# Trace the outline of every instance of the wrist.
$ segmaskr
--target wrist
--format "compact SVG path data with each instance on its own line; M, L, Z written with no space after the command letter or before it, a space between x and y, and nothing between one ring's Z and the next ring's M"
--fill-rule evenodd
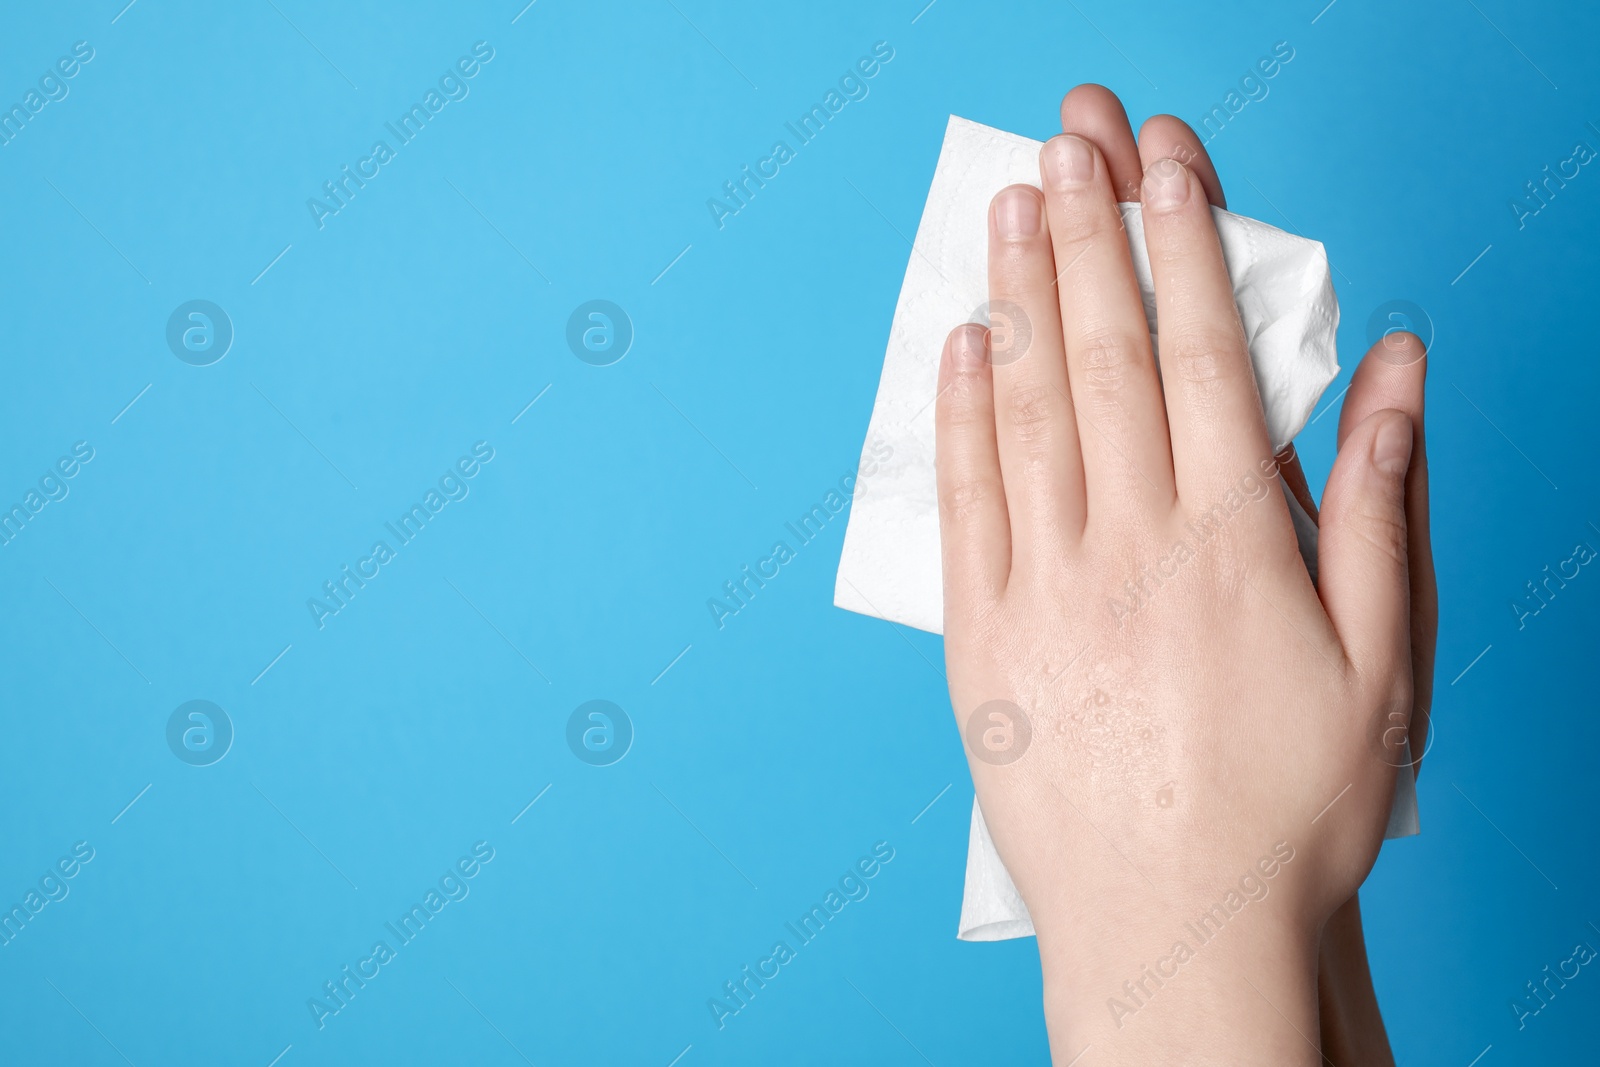
M1372 981L1364 939L1358 896L1352 896L1346 904L1337 909L1324 928L1318 962L1319 1016L1325 1053L1335 1063L1361 1063L1383 1067L1394 1062Z
M1224 920L1202 906L1121 915L1094 924L1040 925L1039 940L1046 1012L1054 1060L1065 1065L1091 1045L1098 1063L1171 1061L1172 1053L1183 1049L1185 1063L1320 1064L1318 1008L1318 930L1288 909L1245 908Z

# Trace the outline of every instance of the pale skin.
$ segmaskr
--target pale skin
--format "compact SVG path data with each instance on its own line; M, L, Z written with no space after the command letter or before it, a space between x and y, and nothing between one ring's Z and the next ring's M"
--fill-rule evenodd
M1438 614L1428 529L1421 341L1407 333L1389 334L1362 359L1341 409L1336 460L1323 495L1316 584L1300 558L1280 482L1310 504L1298 461L1273 455L1210 209L1224 204L1218 176L1193 131L1171 115L1149 119L1136 140L1120 102L1101 86L1079 86L1062 102L1063 133L1042 148L1040 189L1014 185L996 196L989 213L990 299L1021 307L1033 330L1024 352L979 326L956 327L944 347L936 412L947 662L951 696L987 824L1037 929L1052 1057L1056 1063L1370 1064L1392 1062L1367 967L1356 893L1379 853L1407 731L1414 753L1424 751ZM1160 328L1159 362L1153 354L1116 201L1141 200ZM1020 757L1004 763L970 741L969 720L985 706L1019 709L1032 734ZM1124 583L1160 563L1161 584L1129 612ZM1217 930L1191 927L1232 892Z

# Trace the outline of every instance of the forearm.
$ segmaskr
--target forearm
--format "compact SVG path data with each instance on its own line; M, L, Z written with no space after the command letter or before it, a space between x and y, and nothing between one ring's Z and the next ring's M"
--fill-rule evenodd
M1358 896L1354 896L1334 913L1324 928L1317 968L1318 1002L1324 1055L1334 1063L1357 1063L1379 1067L1392 1067L1394 1062L1372 982L1365 945Z

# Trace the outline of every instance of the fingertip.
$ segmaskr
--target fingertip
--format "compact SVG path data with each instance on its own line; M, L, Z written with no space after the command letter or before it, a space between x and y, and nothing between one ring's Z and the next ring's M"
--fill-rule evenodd
M1193 171L1204 189L1209 203L1226 209L1226 200L1214 166L1200 138L1186 122L1170 114L1153 115L1141 126L1138 136L1138 146L1141 159L1148 162L1163 158L1172 158L1182 163Z
M1042 180L1054 191L1079 188L1093 181L1098 165L1098 150L1092 141L1072 133L1061 133L1049 139L1040 149L1040 167Z
M1427 362L1425 345L1417 335L1408 331L1398 330L1386 334L1373 344L1352 375L1351 384L1342 403L1337 440L1341 448L1350 432L1374 413L1388 408L1404 412L1419 430L1423 424Z
M986 377L990 374L990 362L987 349L987 330L983 325L968 322L957 326L947 335L939 368L940 395L941 399L960 381ZM955 392L964 391L959 385Z
M1372 464L1379 472L1390 477L1400 486L1408 469L1413 447L1413 433L1411 419L1405 412L1390 408L1375 413L1368 421L1374 423L1370 451ZM1397 488L1397 492L1403 492L1403 488Z
M1384 334L1369 350L1367 357L1397 367L1407 367L1423 364L1421 369L1425 372L1426 345L1415 333L1404 330L1395 330Z
M973 369L987 366L986 351L987 329L981 324L968 322L955 327L948 336L945 349L947 360L954 370Z
M1069 90L1063 97L1060 108L1064 124L1068 117L1099 111L1112 112L1126 118L1125 109L1118 96L1106 86L1096 83L1082 83Z
M1008 241L1025 240L1039 235L1043 230L1044 209L1042 192L1030 184L1013 184L999 191L991 201L989 216L992 235Z
M1101 85L1086 82L1065 94L1059 108L1063 132L1076 135L1092 143L1105 160L1115 197L1123 202L1138 201L1141 169L1138 147L1123 104L1111 90Z
M1190 127L1180 119L1167 113L1150 116L1140 127L1137 136L1145 158L1172 157L1191 164L1204 150L1197 147L1197 141ZM1185 144L1190 139L1195 141L1195 145Z
M1169 157L1154 161L1146 168L1141 189L1141 197L1146 209L1161 212L1179 209L1190 200L1192 191L1190 170L1179 161Z

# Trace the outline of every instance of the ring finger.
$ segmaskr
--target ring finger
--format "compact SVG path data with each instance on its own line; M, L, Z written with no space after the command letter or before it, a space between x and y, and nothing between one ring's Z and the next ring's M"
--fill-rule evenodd
M1034 551L1056 549L1075 542L1083 527L1085 512L1082 458L1064 356L1051 246L1041 193L1033 186L1015 185L1000 191L991 206L988 262L996 435L1010 521L1014 569L1027 568Z

